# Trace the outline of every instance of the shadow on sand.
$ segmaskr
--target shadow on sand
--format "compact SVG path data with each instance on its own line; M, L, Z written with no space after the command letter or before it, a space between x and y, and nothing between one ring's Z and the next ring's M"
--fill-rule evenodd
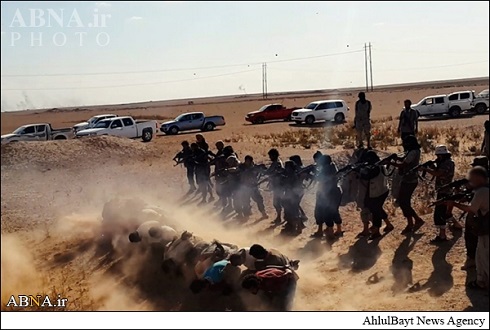
M431 259L433 266L433 270L428 280L424 284L416 283L408 290L411 292L416 292L427 289L429 294L434 297L439 297L441 296L452 288L454 284L452 273L453 266L447 262L446 258L447 254L463 234L460 232L454 232L453 239L438 246L434 252Z

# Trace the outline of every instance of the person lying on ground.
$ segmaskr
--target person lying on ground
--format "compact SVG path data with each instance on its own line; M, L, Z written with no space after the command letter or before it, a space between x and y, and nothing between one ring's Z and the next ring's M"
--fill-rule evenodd
M230 261L225 259L217 262L212 265L206 270L201 278L196 279L191 283L190 289L195 295L203 291L203 290L220 291L225 295L231 294L236 288L241 272L239 268L231 264Z
M146 221L139 226L137 230L129 234L129 241L132 243L137 243L141 242L146 245L150 245L154 244L159 245L163 247L178 237L177 232L172 228L168 226L162 226L160 222L156 221Z
M294 260L292 261L286 256L277 250L273 249L266 250L264 247L258 244L253 244L250 248L249 254L258 260L255 263L255 269L259 270L263 270L269 266L288 267L296 271L299 267L299 260Z
M245 276L242 281L242 288L249 291L253 294L257 294L261 292L264 294L272 308L277 309L281 311L285 311L290 309L293 300L296 287L296 283L298 279L297 275L290 269L286 267L269 267L254 274L250 274Z
M202 278L206 270L214 264L214 263L227 258L237 252L238 248L236 245L229 243L222 243L215 240L200 253L197 263L194 269L197 278Z

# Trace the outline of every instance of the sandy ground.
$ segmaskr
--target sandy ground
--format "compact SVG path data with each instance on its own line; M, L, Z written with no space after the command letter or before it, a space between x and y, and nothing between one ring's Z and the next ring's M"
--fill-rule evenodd
M149 143L109 137L53 142L18 143L1 147L2 307L11 294L59 293L69 299L68 309L77 310L256 310L264 307L247 295L223 299L208 295L192 296L181 280L165 277L159 272L158 265L130 252L124 236L112 241L120 253L108 256L98 245L103 204L113 198L137 197L164 210L167 217L180 230L189 230L206 239L217 239L245 246L255 243L278 248L291 256L301 259L298 287L293 310L489 310L488 296L465 290L465 281L475 275L459 271L465 259L464 238L458 233L450 234L450 243L438 247L427 244L434 234L429 211L423 216L427 223L416 235L406 237L399 234L405 225L400 210L387 203L396 230L374 243L356 239L361 223L354 203L340 208L345 224L345 236L332 244L309 237L315 229L313 213L315 191L307 191L303 206L310 219L304 233L296 237L286 236L268 220L258 221L259 214L244 222L220 218L212 205L198 206L196 199L183 197L187 188L183 168L173 166L171 159L178 150L180 140L194 138L194 132L177 136L161 136ZM312 129L281 122L254 126L244 122L244 115L265 103L281 101L288 106L301 106L312 100L334 97L344 98L352 108L356 92L348 91L315 95L293 95L272 101L220 98L193 101L193 106L183 101L156 102L146 104L55 110L2 113L2 134L12 131L19 125L36 122L51 122L55 127L70 126L97 113L111 112L161 118L172 117L182 112L195 111L224 115L227 121L225 128L205 134L209 144L221 139L233 145L240 155L251 154L260 162L265 162L265 154L273 143L270 134ZM470 89L479 91L488 87L488 81L466 83L412 86L387 88L367 94L374 106L373 119L377 120L398 114L404 99L418 100L427 95ZM487 115L450 120L422 122L422 127L454 127L459 132L480 129ZM280 148L282 155L302 154L308 162L318 145L308 148L292 145ZM336 147L328 151L339 164L346 163L353 150ZM473 155L465 151L458 155L458 176L463 175ZM270 192L263 192L269 213L273 214ZM419 204L428 203L421 186L418 192ZM375 127L395 123L387 119L376 123ZM322 127L326 133L336 128ZM467 137L468 143L479 144Z

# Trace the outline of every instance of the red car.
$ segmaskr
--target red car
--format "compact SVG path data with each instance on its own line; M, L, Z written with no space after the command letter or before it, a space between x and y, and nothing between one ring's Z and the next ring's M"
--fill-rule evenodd
M254 124L261 124L267 121L277 120L281 120L290 121L291 119L291 115L293 111L300 108L287 108L280 104L269 104L263 106L257 111L251 112L246 115L245 120Z

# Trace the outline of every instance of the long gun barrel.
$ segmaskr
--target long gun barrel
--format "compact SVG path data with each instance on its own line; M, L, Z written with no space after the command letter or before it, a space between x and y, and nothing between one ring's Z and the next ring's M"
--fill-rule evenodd
M367 162L363 162L361 163L357 163L348 165L342 168L337 171L336 175L338 175L341 177L345 176L352 172L352 171L356 171L368 165L368 163Z
M437 191L439 191L452 188L459 188L467 184L468 184L469 180L467 179L459 179L461 180L457 180L450 183L442 186L437 189Z
M446 196L440 199L433 202L430 206L432 207L437 205L443 202L448 201L463 201L471 199L474 195L474 192L470 191L464 191L466 192L458 193Z
M407 154L398 154L394 153L382 159L375 164L379 166L381 165L385 165L391 162L392 161L396 161L405 159L406 155Z
M434 168L436 162L432 160L418 165L414 167L407 171L404 175L408 175L416 173L422 168Z

